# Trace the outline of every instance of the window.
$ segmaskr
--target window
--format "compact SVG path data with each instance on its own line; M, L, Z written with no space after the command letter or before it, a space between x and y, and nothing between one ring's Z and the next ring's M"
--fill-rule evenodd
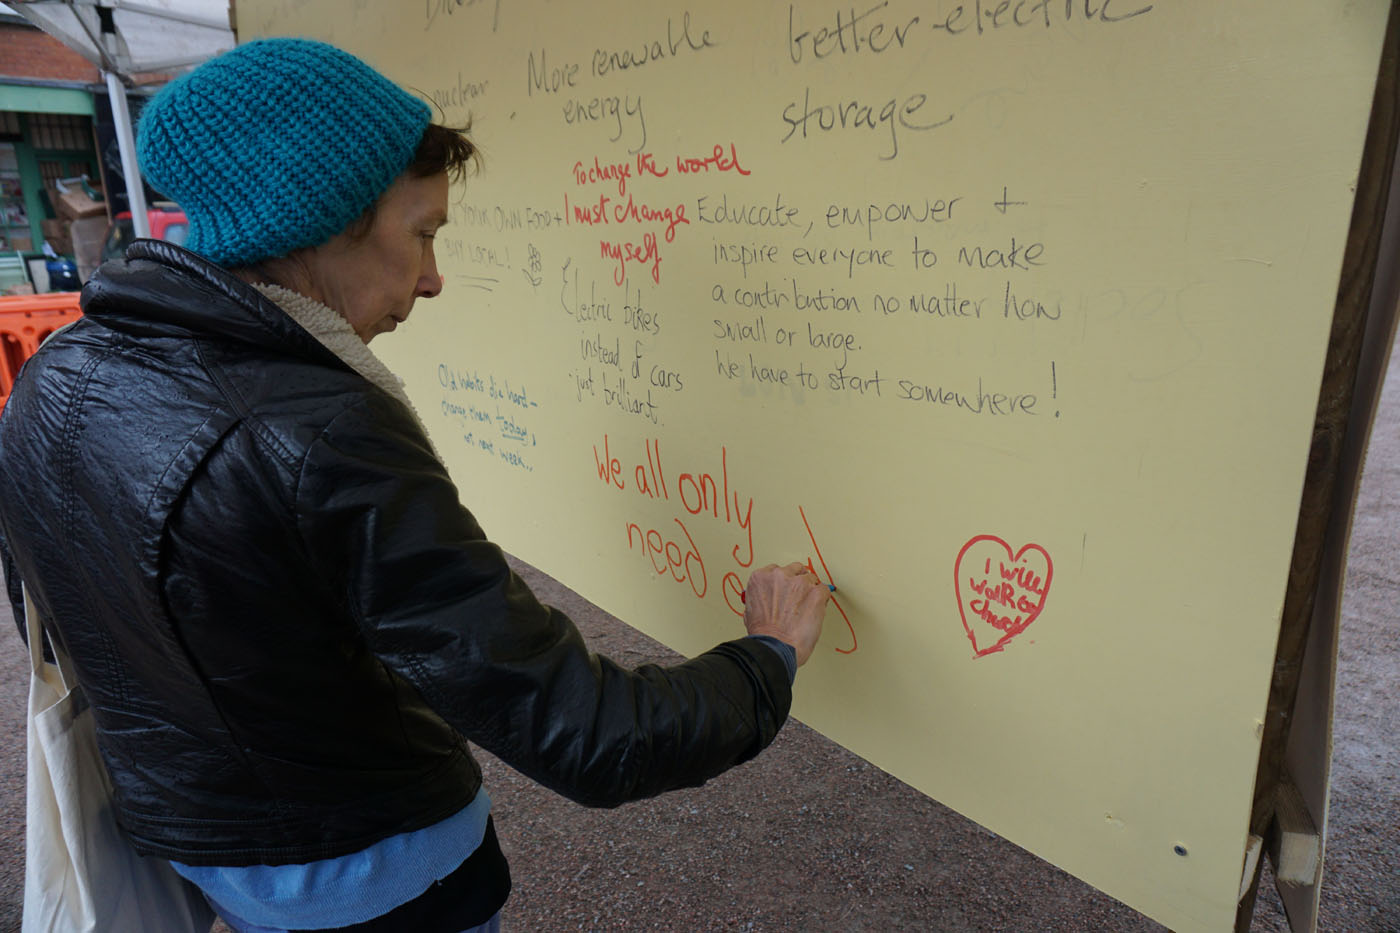
M90 117L66 114L41 114L31 113L26 115L30 142L36 150L50 150L88 152L94 148Z

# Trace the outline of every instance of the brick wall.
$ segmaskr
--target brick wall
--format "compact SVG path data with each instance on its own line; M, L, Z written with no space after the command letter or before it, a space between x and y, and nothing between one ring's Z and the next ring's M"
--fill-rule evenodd
M95 83L102 79L97 67L44 32L26 25L0 23L0 76L6 76L50 80Z

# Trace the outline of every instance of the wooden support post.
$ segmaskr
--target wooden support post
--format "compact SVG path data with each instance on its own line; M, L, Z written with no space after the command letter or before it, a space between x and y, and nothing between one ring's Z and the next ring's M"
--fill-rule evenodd
M1278 786L1274 821L1270 830L1268 851L1277 881L1282 884L1309 885L1315 883L1321 866L1322 842L1316 823L1291 778L1285 772L1284 779Z
M1264 840L1256 835L1250 835L1246 849L1238 899L1241 902L1253 889L1258 870Z

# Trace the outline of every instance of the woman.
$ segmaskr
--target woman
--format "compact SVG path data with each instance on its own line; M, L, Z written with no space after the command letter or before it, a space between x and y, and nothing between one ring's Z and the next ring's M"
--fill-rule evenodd
M465 509L397 381L366 346L407 319L415 300L440 293L432 236L446 222L447 190L475 158L464 135L429 124L429 108L353 57L316 41L267 39L237 48L171 84L142 113L139 148L144 173L191 218L190 250L145 240L102 269L83 292L85 318L48 342L27 364L0 422L0 468L22 494L0 505L11 591L23 579L53 636L69 651L93 707L121 826L140 853L170 859L236 930L330 929L443 931L494 927L510 883L469 739L544 784L582 803L607 806L702 782L765 748L787 716L793 672L815 646L828 593L801 565L764 568L749 580L745 637L675 667L625 670L587 650L569 619L536 601Z

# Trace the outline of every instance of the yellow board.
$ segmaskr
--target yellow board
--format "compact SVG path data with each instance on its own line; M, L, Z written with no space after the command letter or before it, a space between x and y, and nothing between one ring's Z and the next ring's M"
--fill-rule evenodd
M358 2L238 2L240 35L301 34L337 42L434 101L449 124L472 118L487 170L453 195L451 222L436 242L447 291L374 347L403 378L471 508L495 540L634 625L689 654L741 632L739 589L752 566L803 559L840 588L818 653L798 678L797 715L906 782L1177 930L1229 930L1234 915L1263 715L1317 393L1388 3L1256 0L1004 0L762 3ZM994 884L1015 884L991 866L976 866Z

